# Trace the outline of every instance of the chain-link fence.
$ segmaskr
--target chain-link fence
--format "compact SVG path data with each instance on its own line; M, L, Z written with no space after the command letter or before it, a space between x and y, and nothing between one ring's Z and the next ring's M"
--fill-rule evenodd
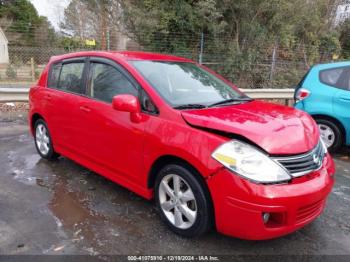
M167 38L157 37L153 38L152 42L144 44L139 44L135 41L131 44L127 44L120 49L138 51L147 51L165 53L177 55L189 58L203 64L208 67L221 74L242 88L288 88L296 86L302 77L307 71L312 64L331 61L334 57L334 54L320 50L315 50L311 47L299 46L288 48L279 47L277 43L271 46L263 43L253 44L254 48L248 47L242 48L243 44L238 48L236 43L231 39L216 37L207 38L203 35L175 35ZM72 52L95 49L93 48L84 48L36 47L8 45L9 63L0 65L0 86L27 86L36 81L51 56Z

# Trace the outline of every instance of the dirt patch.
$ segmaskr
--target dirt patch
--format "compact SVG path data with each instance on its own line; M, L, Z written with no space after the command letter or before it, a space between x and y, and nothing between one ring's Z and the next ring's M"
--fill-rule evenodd
M7 102L5 103L0 103L0 112L4 113L13 112L28 112L29 108L29 103L25 102Z

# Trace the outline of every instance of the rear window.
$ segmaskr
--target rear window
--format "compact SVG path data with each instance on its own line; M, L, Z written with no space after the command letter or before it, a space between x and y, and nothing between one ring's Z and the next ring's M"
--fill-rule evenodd
M73 63L63 64L62 66L57 87L59 89L70 92L80 94L85 94L85 89L83 85L83 72L85 64L84 62L71 62Z
M340 67L342 68L337 68L322 70L320 73L320 81L325 84L334 87L347 90L350 90L350 67Z
M55 88L57 88L57 86L59 78L61 67L61 63L57 64L53 64L51 67L49 75L48 83L48 87Z

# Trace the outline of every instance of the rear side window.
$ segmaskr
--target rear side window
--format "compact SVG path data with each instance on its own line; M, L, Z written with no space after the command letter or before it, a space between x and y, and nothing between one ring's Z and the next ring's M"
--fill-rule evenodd
M57 87L59 89L70 92L80 94L85 94L85 89L83 83L83 72L85 63L83 62L73 62L71 63L63 64L62 67Z
M48 87L55 88L57 88L57 86L62 65L60 63L58 64L53 64L51 67L51 68L48 81Z
M344 67L340 68L336 68L324 70L323 69L320 73L320 81L325 84L331 86L342 89L349 90L350 90L350 67Z
M112 66L107 64L99 63L92 63L91 70L90 95L92 97L106 102L111 103L114 96L120 94L131 94L137 96L138 92L131 82L118 70Z

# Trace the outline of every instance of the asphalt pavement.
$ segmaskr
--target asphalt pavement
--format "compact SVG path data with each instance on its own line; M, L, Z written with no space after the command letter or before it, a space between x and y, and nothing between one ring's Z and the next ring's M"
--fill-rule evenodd
M252 255L350 255L350 150L346 149L335 157L337 167L336 182L323 214L311 224L292 234L277 239L265 241L247 241L225 236L213 231L202 237L193 239L184 239L170 232L160 220L152 203L65 158L52 162L42 160L36 152L32 138L29 133L24 113L19 116L14 113L10 115L0 114L0 254L14 255L63 254L87 254L91 255L110 254L136 255L141 254L159 254L168 255L173 254Z

